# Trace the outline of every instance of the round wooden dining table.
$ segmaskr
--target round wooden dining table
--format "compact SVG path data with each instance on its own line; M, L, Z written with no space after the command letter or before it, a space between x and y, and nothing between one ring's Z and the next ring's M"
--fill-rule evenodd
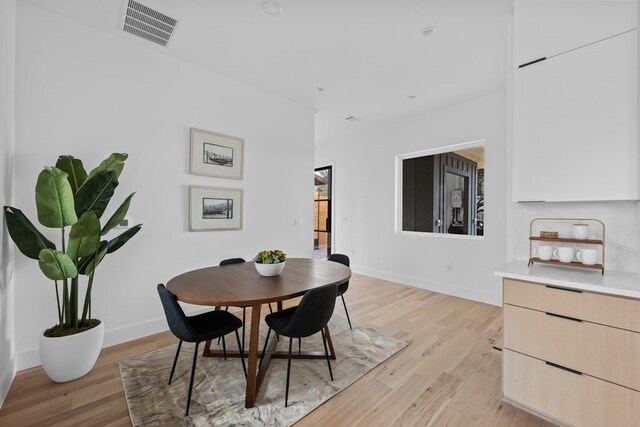
M180 274L168 281L167 287L180 301L192 304L212 306L219 308L224 306L251 307L250 335L249 339L247 377L245 400L245 407L249 408L255 406L257 393L264 378L271 357L286 357L286 352L275 352L276 337L271 338L258 370L259 332L262 305L275 302L280 310L283 301L304 295L310 289L329 284L343 284L351 278L351 269L337 262L300 258L288 258L283 271L280 275L272 277L261 277L256 270L253 262L249 262L204 268ZM295 357L302 358L325 358L324 352L299 352ZM222 352L211 350L211 342L207 341L202 356L209 357L222 356ZM328 328L325 328L332 358L336 358L331 342ZM240 356L240 352L226 352L228 356Z

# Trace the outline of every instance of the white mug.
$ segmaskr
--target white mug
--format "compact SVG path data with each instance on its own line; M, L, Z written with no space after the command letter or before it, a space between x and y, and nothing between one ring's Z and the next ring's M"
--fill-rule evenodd
M553 256L561 262L565 263L569 263L573 261L574 257L574 253L575 251L573 247L569 247L563 246L565 247L559 247L553 250Z
M577 251L576 257L582 264L587 265L595 265L598 261L599 251L596 249L591 248L587 249L581 249Z
M550 245L540 245L534 248L534 256L536 256L541 260L551 260L553 256L554 247Z
M589 225L587 224L573 224L572 231L573 236L575 239L584 240L588 239L589 235Z

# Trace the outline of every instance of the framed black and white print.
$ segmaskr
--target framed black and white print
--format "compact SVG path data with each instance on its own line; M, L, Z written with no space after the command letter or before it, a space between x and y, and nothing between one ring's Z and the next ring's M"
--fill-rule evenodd
M234 137L194 128L191 128L191 133L190 174L235 179L243 179L243 152L244 140Z
M243 189L190 186L190 231L218 230L238 230L242 229Z

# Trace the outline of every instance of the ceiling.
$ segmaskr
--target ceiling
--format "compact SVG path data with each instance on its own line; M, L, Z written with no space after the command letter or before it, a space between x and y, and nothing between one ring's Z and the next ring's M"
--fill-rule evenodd
M123 32L120 27L126 0L27 0L33 4L100 30L149 47L292 100L339 119L354 115L366 122L385 121L452 104L500 90L506 86L507 26L512 0L278 0L285 10L281 16L271 16L262 9L263 0L137 0L142 3L179 20L174 36L166 49ZM437 26L437 33L424 38L421 31L428 26Z

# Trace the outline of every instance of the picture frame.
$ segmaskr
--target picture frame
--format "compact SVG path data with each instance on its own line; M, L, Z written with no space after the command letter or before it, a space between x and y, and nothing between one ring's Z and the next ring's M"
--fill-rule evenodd
M208 187L190 185L189 218L189 231L230 230L242 230L243 206L243 190L234 188Z
M243 175L244 139L195 128L191 128L190 137L190 174L241 180Z

